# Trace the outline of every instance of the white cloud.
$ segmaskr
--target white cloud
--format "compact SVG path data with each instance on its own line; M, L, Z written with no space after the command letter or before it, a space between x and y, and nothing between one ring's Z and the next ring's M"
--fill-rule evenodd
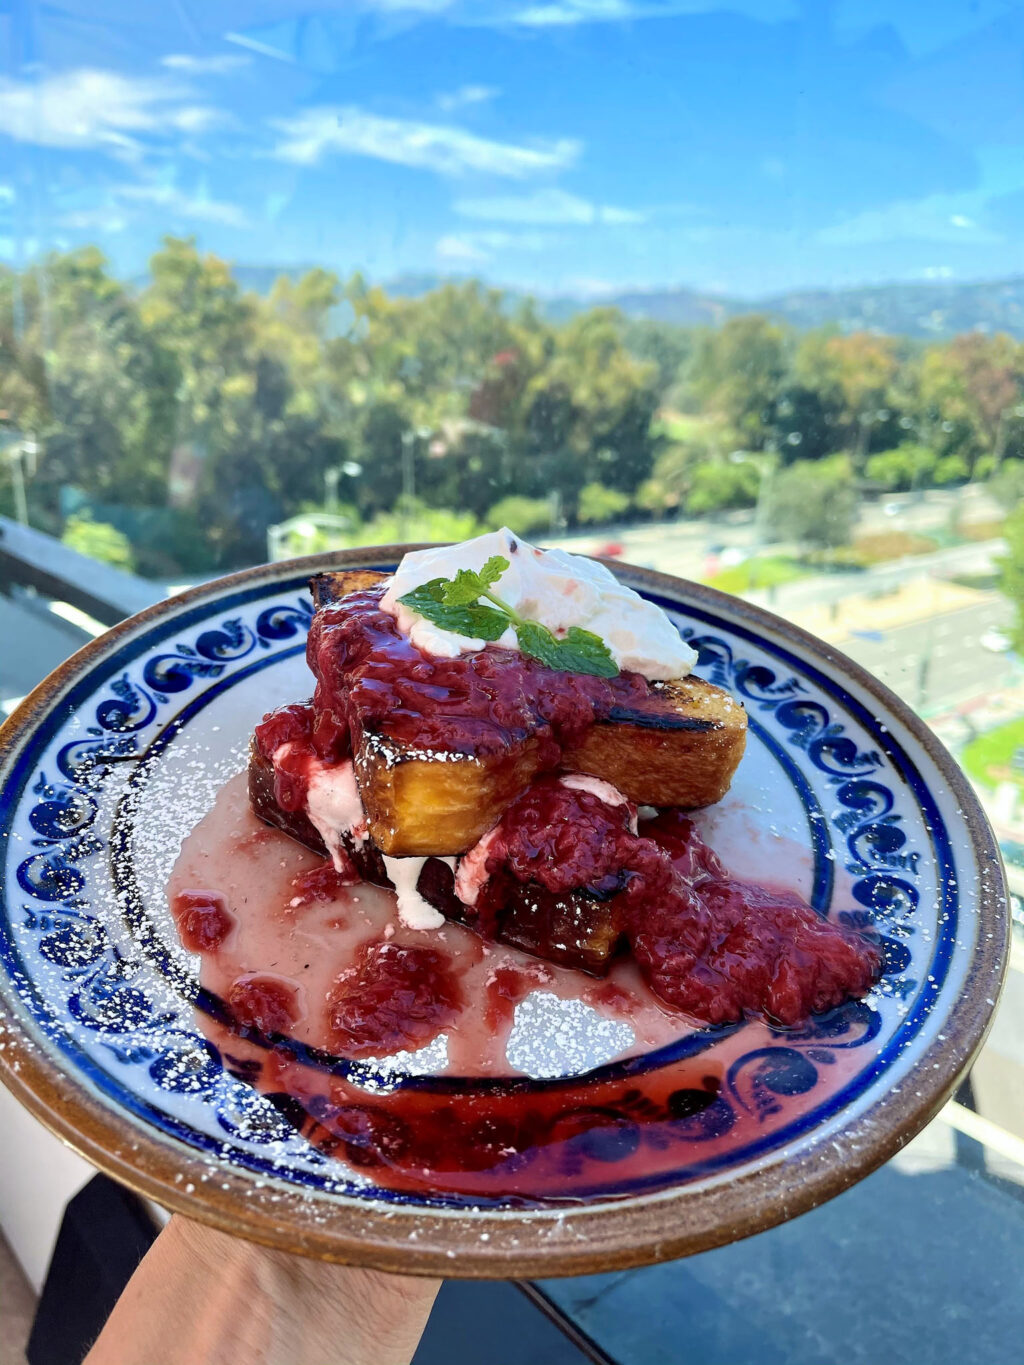
M562 27L605 22L620 22L706 13L719 8L718 0L542 0L514 9L507 16L507 21L525 27ZM730 8L754 18L769 22L796 17L798 10L792 0L738 0Z
M534 224L626 224L643 222L646 216L638 211L611 206L596 205L582 198L556 188L547 188L528 195L463 199L456 202L455 211L465 217L482 220Z
M174 129L196 133L220 118L214 109L187 103L188 91L167 77L131 77L99 69L82 68L34 81L0 80L0 131L19 141L60 148L104 148L116 155L133 157L141 150L139 134L158 135Z
M994 243L1002 240L1000 235L980 225L974 216L983 205L985 196L977 190L957 194L934 194L915 200L897 200L877 208L869 209L819 231L816 238L819 242L834 246L851 246L897 240L922 240L977 244Z
M0 184L0 203L13 203L16 197L14 189L11 185L5 184Z
M117 188L115 192L118 196L129 201L154 205L174 216L239 228L252 226L248 217L239 206L229 202L213 200L202 194L193 196L167 185L125 185Z
M98 208L72 211L62 215L58 220L58 225L65 228L92 232L99 231L112 234L122 232L127 226L127 219L116 210L108 208Z
M512 16L512 21L523 26L538 27L563 26L628 18L633 11L650 8L632 5L625 0L556 0L555 3L540 4L527 7Z
M243 54L222 54L206 56L198 56L190 54L167 54L159 60L165 68L193 75L210 74L222 74L248 66L252 59Z
M442 260L467 263L480 263L491 259L488 253L472 242L453 235L447 235L440 238L435 247L436 255Z
M517 179L566 167L574 161L581 147L572 139L555 139L530 147L483 138L456 127L378 116L354 107L315 106L290 119L272 120L272 126L284 136L272 153L279 159L313 166L327 153L358 155L453 176L476 172Z
M451 112L460 108L487 102L499 95L500 91L495 87L480 85L464 85L456 90L439 94L435 97L437 105L445 112Z
M168 122L180 131L190 134L198 134L217 126L221 126L230 121L225 112L210 106L188 105L172 111L168 117Z
M559 239L551 233L527 231L508 232L504 230L489 229L472 231L441 237L435 249L438 255L445 259L469 262L482 262L492 259L495 252L537 253L549 250Z

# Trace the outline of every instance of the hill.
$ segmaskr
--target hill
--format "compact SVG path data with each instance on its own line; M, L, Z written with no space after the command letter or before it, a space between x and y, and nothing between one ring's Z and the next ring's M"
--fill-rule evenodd
M564 294L538 299L544 315L558 322L597 304L619 307L628 317L644 318L679 326L718 325L731 316L762 311L801 330L833 323L844 332L865 329L923 339L943 339L968 330L1004 331L1024 340L1024 276L994 281L971 282L935 281L873 285L844 289L793 290L745 300L683 287L618 292L596 298ZM244 289L266 294L281 273L297 279L308 267L282 267L238 264L233 275ZM452 277L424 273L402 276L384 283L385 289L397 296L417 298ZM508 290L510 300L519 296L516 290Z

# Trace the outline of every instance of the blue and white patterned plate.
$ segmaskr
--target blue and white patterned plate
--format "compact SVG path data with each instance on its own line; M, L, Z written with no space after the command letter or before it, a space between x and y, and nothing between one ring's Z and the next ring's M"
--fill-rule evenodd
M786 1036L763 1029L732 1038L725 1081L712 1109L672 1119L688 1142L686 1161L648 1181L609 1150L601 1183L558 1210L394 1193L306 1142L267 1099L230 1074L196 1024L197 970L174 932L163 889L184 834L204 815L224 780L244 765L249 734L265 709L309 694L303 647L312 612L304 581L315 567L392 567L402 550L395 547L262 568L205 586L156 606L88 646L43 683L0 730L0 1075L25 1104L93 1162L167 1206L251 1238L334 1259L359 1260L385 1268L467 1275L582 1273L682 1254L764 1228L836 1193L889 1155L932 1117L981 1044L1004 971L1008 929L1005 885L996 845L970 789L944 750L903 704L837 652L752 606L681 581L619 565L622 579L667 609L700 652L699 674L731 690L749 709L750 743L732 791L702 822L709 839L741 873L799 885L817 910L875 926L886 942L885 975L871 997ZM625 1063L610 1060L622 1042L581 1020L571 1069L550 1052L551 1022L542 1008L523 1021L517 1063L543 1087L636 1074L725 1045L713 1029ZM633 1156L644 1132L622 1139Z

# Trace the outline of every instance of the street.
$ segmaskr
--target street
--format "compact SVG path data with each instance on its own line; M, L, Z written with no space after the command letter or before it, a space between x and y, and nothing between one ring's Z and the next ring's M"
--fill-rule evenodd
M1013 620L1013 608L1005 598L993 592L977 605L890 629L876 639L866 632L840 641L838 646L920 713L932 713L1010 685L1020 673L1011 655L991 652L980 644L980 638L988 629L1009 627Z

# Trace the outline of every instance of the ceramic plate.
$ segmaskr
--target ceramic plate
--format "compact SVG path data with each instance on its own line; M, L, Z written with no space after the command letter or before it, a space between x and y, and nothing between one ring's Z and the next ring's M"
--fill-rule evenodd
M272 1101L228 1071L197 1025L197 962L180 947L163 891L183 835L206 813L223 781L242 768L252 724L271 706L309 694L303 647L312 612L304 582L314 567L395 565L401 546L267 566L201 587L153 607L84 648L43 683L0 729L0 820L3 878L0 905L0 1070L8 1086L37 1116L99 1167L167 1207L249 1238L312 1255L404 1271L469 1276L518 1276L592 1272L694 1252L761 1230L833 1196L883 1161L933 1117L981 1045L1000 987L1009 938L1006 891L996 844L969 786L941 746L900 701L838 652L738 599L651 572L616 565L622 579L665 609L699 651L699 673L740 697L750 713L749 747L727 800L701 817L702 830L737 873L799 886L819 912L875 927L885 940L885 973L873 994L785 1034L760 1024L683 1032L669 1044L644 1051L584 1007L553 1017L551 998L526 1001L517 1020L516 1095L538 1124L561 1125L562 1202L534 1208L522 1200L394 1191L375 1179L373 1162L324 1156ZM461 1102L488 1085L437 1076L416 1056L385 1080L431 1092L459 1118ZM368 1065L355 1078L385 1084Z

